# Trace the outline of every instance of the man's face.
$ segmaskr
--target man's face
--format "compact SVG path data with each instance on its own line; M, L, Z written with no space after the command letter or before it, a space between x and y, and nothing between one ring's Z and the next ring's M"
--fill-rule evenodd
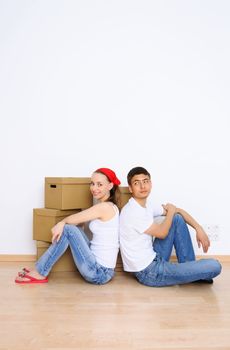
M147 198L151 191L152 187L152 185L150 177L148 175L140 174L138 175L136 175L132 178L131 183L129 186L129 189L132 194L134 198L140 199L144 199Z

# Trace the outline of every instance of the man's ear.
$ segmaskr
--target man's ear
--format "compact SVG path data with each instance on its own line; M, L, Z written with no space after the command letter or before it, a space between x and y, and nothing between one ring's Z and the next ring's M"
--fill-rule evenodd
M129 188L129 192L132 193L132 189L130 185L127 187Z

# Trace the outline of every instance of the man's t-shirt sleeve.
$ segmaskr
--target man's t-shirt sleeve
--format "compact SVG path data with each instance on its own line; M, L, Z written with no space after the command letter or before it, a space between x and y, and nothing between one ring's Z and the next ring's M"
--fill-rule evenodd
M154 220L153 216L148 214L150 213L149 212L141 213L141 214L134 210L130 211L131 210L122 210L120 217L120 229L123 233L124 234L129 231L129 236L131 237L133 232L133 234L139 233L141 234L145 232L152 224Z
M164 212L164 209L162 205L157 205L153 207L153 217L162 216Z
M152 197L148 198L147 202L147 206L148 210L151 214L153 217L162 216L164 213L164 209L162 205L158 203L155 203L155 202Z
M149 216L150 217L141 218L143 219L135 220L135 221L133 225L134 230L141 234L145 232L153 223L154 219Z

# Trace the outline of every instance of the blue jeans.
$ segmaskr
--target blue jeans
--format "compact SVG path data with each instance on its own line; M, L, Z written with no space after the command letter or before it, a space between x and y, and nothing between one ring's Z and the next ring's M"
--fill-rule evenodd
M95 257L90 248L90 242L88 238L82 229L76 226L65 224L63 232L59 241L52 244L36 263L36 270L43 276L47 276L54 265L57 261L64 253L69 245L70 247L74 261L80 273L85 280L91 283L96 284L104 284L111 280L114 275L114 269L108 268L101 265L96 261Z
M189 231L185 222L181 215L176 214L173 219L172 225L168 235L165 239L155 239L153 243L153 248L156 253L156 258L144 270L134 273L139 282L145 285L158 287L189 283L199 280L212 279L221 273L221 265L217 260L211 259L202 259L195 262L195 256ZM169 262L173 246L175 247L178 263L173 263Z

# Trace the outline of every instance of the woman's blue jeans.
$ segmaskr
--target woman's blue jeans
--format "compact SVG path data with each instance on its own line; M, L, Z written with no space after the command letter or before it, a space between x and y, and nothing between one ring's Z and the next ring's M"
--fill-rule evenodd
M172 225L168 235L165 239L155 239L153 243L153 248L156 253L156 257L149 266L147 266L144 270L134 273L139 282L145 285L158 287L189 283L200 280L212 279L221 273L221 265L217 260L211 259L202 259L195 262L195 256L189 231L185 222L181 215L176 214L173 219ZM173 247L174 247L176 252L178 263L171 263L169 261Z
M114 275L114 269L108 268L101 265L96 261L95 257L90 248L90 242L88 238L82 229L76 226L65 224L63 232L59 241L52 244L36 263L36 269L41 275L46 276L48 275L53 266L57 261L64 253L69 245L70 247L74 261L80 273L85 280L91 283L96 284L104 284L111 280Z

